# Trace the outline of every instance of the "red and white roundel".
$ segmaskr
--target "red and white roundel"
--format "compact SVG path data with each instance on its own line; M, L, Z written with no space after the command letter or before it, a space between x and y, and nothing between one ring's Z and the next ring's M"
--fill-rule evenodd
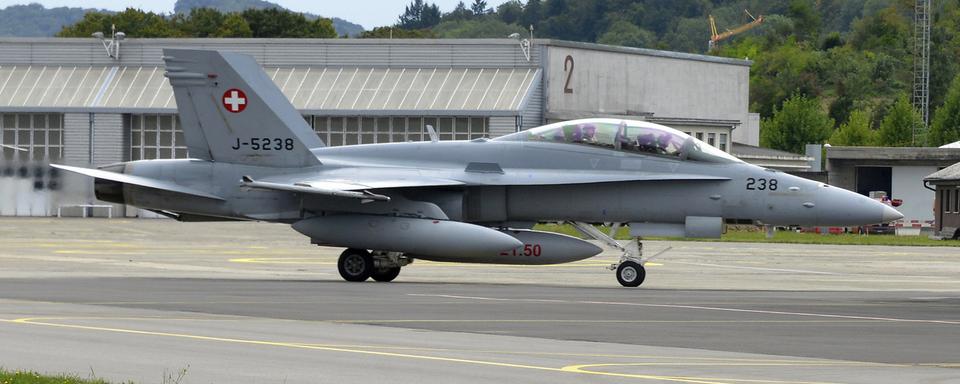
M240 89L232 88L225 92L222 97L222 103L226 110L233 113L237 113L243 111L246 107L248 100L244 92Z

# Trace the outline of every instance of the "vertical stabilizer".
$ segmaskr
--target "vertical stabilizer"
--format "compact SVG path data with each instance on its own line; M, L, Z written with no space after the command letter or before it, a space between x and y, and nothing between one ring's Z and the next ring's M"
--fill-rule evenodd
M274 167L304 167L320 164L309 149L323 146L322 142L256 61L248 55L207 50L163 49L167 75L173 88L180 118L191 157L222 162Z

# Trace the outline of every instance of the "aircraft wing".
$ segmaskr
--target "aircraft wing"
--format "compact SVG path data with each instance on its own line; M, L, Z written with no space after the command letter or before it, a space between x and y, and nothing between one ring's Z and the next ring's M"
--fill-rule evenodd
M724 177L689 174L641 172L605 172L601 171L541 170L512 169L502 173L478 172L462 172L439 169L434 170L403 168L342 168L324 172L321 176L297 174L268 177L257 181L246 175L242 180L245 187L360 199L366 201L389 201L389 197L370 192L374 190L426 187L473 186L492 185L546 185L641 181L724 181L730 178Z
M325 178L289 176L271 177L261 180L255 180L249 176L243 176L241 185L251 188L286 191L327 196L359 199L363 202L380 201L389 201L390 197L369 192L373 189L385 189L436 186L444 186L463 185L464 183L455 180L417 177L413 175L404 176L395 174L391 176L378 173L365 175L360 171L353 177L347 178L331 177Z
M55 164L50 164L51 167L96 178L108 180L150 188L168 191L223 201L224 199L218 196L168 181L155 179L139 176L123 174L96 169L77 167Z

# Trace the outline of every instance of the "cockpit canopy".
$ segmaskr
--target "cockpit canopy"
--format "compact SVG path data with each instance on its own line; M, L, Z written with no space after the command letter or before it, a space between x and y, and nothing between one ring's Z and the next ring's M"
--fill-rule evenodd
M493 139L499 141L522 141L545 142L595 146L620 151L678 159L717 163L743 162L731 155L675 129L653 123L641 121L612 119L582 119L551 124Z

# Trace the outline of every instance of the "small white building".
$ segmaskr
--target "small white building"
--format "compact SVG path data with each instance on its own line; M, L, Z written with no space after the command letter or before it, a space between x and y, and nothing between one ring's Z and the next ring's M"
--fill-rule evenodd
M909 223L914 220L925 226L932 225L934 218L934 208L935 192L924 185L924 178L929 175L960 161L960 148L902 147L843 147L835 146L827 148L827 167L829 184L844 188L866 195L876 191L882 191L892 198L903 200L903 204L897 208L904 216L904 222Z

